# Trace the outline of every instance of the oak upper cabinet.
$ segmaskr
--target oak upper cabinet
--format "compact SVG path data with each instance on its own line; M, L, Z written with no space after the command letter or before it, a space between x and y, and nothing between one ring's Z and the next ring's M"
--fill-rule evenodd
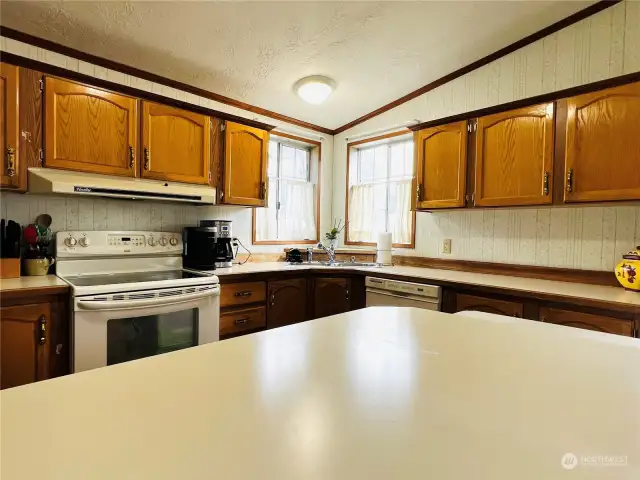
M145 178L188 183L209 184L211 161L210 138L210 118L204 115L160 104L144 101L142 109L142 160L141 176Z
M50 377L49 354L49 335L51 308L49 303L36 303L38 304L23 305L0 308L0 382L3 389L22 385L45 379Z
M433 209L440 208L461 207L465 205L466 170L467 162L467 123L463 121L421 130L414 133L414 138L416 161L416 209Z
M273 328L298 323L308 319L307 310L307 282L305 278L274 281L268 283L267 310L267 328Z
M552 185L554 144L553 119L554 109L553 102L500 113L479 118L477 122L475 178L475 206L507 206L552 204Z
M634 337L634 322L631 320L625 320L612 317L584 313L556 308L541 307L539 313L541 321L549 323L609 333L626 336Z
M0 63L0 146L2 149L2 160L0 168L0 187L7 188L20 188L20 182L19 175L20 171L18 165L19 160L18 147L19 143L18 128L18 68L12 65Z
M351 294L350 289L352 281L348 278L330 277L332 278L316 278L314 288L314 318L319 318L347 312L351 309Z
M523 318L524 304L516 301L505 300L466 294L456 293L456 303L455 312L464 311L478 311L488 313Z
M49 167L96 173L136 177L136 154L138 134L137 99L104 90L52 77L46 77L45 86L45 153L44 166Z
M578 202L640 199L640 95L640 82L569 98L567 104L565 187L564 198L565 202Z
M228 204L252 206L263 206L267 205L268 186L267 169L269 132L260 129L226 121L225 134L224 171L222 202Z

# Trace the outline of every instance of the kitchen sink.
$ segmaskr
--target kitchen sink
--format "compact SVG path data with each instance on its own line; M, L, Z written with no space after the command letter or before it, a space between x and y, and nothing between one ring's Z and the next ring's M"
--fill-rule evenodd
M331 263L327 261L313 261L310 263L306 262L295 264L289 264L292 265L298 265L302 266L307 265L318 266L335 267L339 267L343 268L348 267L381 267L381 265L373 262L342 261L339 261Z

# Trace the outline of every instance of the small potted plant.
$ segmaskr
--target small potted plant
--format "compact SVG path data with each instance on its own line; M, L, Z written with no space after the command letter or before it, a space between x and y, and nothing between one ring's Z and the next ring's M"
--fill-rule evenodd
M342 220L340 219L336 222L335 220L332 229L328 231L325 235L325 237L328 242L328 246L333 252L337 248L338 242L338 235L346 228L346 223L343 224Z

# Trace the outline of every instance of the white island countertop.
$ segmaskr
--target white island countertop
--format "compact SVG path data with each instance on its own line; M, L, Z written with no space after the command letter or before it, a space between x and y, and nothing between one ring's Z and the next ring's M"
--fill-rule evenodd
M226 268L217 269L213 272L218 276L289 271L296 270L302 272L309 269L333 271L338 270L344 271L363 272L369 276L384 275L394 275L408 277L426 282L432 281L474 286L490 287L537 295L544 295L561 299L578 299L590 301L609 303L613 306L620 306L636 308L640 314L640 292L628 291L621 287L616 287L557 281L502 275L488 274L410 266L358 267L331 267L306 263L291 265L286 262L249 262L244 264Z
M202 479L345 480L555 480L580 479L637 480L640 475L640 340L524 320L493 321L421 310L383 307L357 311L21 387L0 392L2 480ZM560 461L566 454L577 456L573 471L565 470Z

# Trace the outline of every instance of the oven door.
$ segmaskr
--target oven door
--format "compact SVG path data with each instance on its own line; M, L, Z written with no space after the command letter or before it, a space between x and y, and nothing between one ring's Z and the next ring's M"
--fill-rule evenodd
M80 296L74 297L74 307L72 365L75 372L106 366L217 341L219 337L219 285L202 285L194 287L181 287L150 290L138 292Z

